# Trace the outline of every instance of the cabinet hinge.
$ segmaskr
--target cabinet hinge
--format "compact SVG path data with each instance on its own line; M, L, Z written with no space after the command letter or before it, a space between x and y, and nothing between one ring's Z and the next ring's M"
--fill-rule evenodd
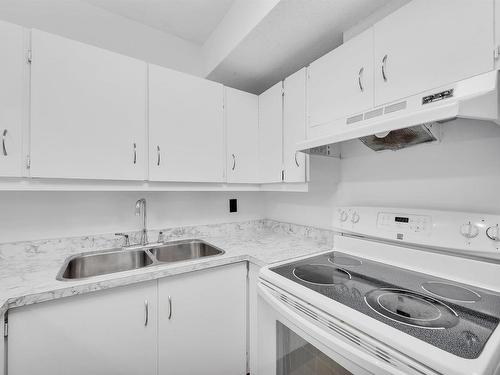
M30 155L27 155L26 160L26 169L30 169L31 165L31 162Z
M285 179L285 172L283 169L281 172L281 180L284 181Z
M496 46L494 50L494 59L497 60L500 58L500 46Z
M27 52L27 63L30 64L32 63L32 51L30 48Z

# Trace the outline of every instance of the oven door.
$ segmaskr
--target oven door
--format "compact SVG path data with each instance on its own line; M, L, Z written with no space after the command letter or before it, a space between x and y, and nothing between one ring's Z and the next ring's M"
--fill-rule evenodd
M311 307L289 294L261 280L258 286L258 366L257 375L357 375L376 374L385 375L436 374L416 363L405 363L393 353L388 351L379 343L374 345L373 341L367 341L358 333L345 332L331 320L326 321L321 315L320 311L312 312Z

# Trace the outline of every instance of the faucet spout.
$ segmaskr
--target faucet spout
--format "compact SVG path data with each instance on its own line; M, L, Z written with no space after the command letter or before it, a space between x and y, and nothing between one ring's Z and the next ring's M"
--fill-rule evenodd
M141 234L140 243L141 245L145 245L148 243L147 228L147 218L146 201L143 197L136 202L135 209L135 215L137 216L141 216L142 220L142 230Z

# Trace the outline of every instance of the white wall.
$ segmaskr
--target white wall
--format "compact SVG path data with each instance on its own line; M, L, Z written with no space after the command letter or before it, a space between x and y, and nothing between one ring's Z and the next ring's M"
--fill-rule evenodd
M143 25L139 23L111 13L105 10L77 0L0 0L0 19L29 28L35 28L96 46L163 66L199 76L203 75L204 67L201 46L192 43L177 37Z
M257 192L235 193L213 192L151 192L147 193L137 192L0 192L0 242L5 242L51 238L139 230L141 225L140 218L134 215L135 201L143 196L147 199L148 226L151 230L175 226L205 224L262 219L262 201ZM229 213L228 198L238 198L238 213Z
M459 120L443 125L442 142L418 146L394 152L390 151L375 153L357 141L346 142L341 146L342 157L340 161L317 157L311 158L311 181L309 194L266 193L265 216L273 219L330 228L334 206L351 205L384 206L479 212L485 213L500 214L500 126L486 122Z

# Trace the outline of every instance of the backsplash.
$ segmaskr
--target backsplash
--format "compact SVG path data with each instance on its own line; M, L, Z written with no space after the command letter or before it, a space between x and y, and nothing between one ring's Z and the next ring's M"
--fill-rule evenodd
M158 230L148 230L148 237L150 242L155 242L161 230L164 235L164 241L170 241L182 239L191 239L208 236L213 237L231 233L254 231L268 231L277 234L281 233L304 238L308 238L325 245L333 245L333 231L306 226L264 219L241 222L234 222L230 223L175 227ZM0 243L0 260L6 260L10 254L23 250L27 255L48 252L72 252L76 253L84 251L119 247L123 246L123 238L117 236L113 233L90 235L83 236L4 243ZM130 237L131 244L139 243L141 231L126 232Z

